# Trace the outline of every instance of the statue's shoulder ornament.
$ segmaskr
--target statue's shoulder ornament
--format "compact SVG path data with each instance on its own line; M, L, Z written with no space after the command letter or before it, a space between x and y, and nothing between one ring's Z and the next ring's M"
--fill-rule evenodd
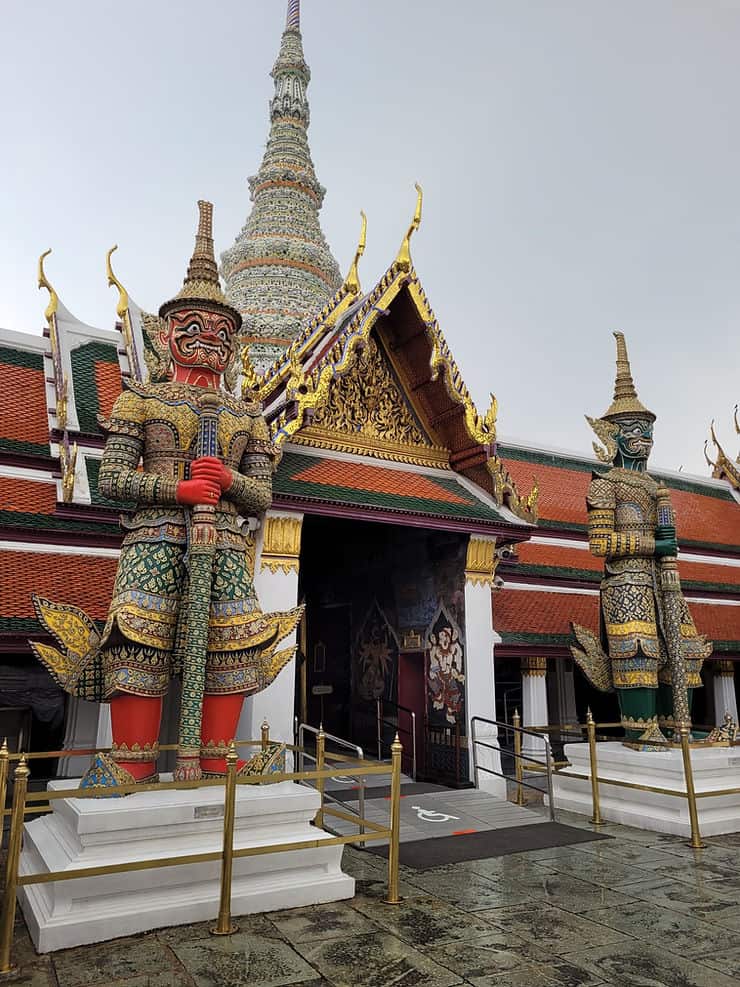
M616 500L614 484L611 480L611 471L605 474L593 471L586 498L587 504L590 508L602 509L614 509Z
M614 467L608 474L615 484L622 485L632 489L638 489L653 496L657 494L658 484L656 480L647 473L630 470L620 467Z

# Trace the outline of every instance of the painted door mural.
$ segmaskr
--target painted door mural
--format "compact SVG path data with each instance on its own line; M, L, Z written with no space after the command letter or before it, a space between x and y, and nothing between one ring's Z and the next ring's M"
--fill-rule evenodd
M449 611L444 606L440 606L426 633L428 659L426 704L427 722L426 750L427 756L427 773L459 783L467 777L464 769L465 699L465 680L464 639L459 627Z

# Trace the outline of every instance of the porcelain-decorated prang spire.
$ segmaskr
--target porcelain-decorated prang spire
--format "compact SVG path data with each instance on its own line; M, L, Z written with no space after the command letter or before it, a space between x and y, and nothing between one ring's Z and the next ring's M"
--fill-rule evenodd
M284 351L301 330L307 320L317 313L342 284L341 273L321 230L318 214L325 192L315 175L307 138L309 108L306 92L311 73L304 57L300 27L300 0L288 0L287 15L278 56L271 73L275 92L270 102L270 133L259 172L249 180L253 208L234 244L221 255L227 298L243 315L243 339L250 347L250 356L256 369L263 370Z

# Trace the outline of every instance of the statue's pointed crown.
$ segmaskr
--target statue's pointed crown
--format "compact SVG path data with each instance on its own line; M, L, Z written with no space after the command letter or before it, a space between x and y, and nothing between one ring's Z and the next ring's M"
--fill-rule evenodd
M223 310L236 320L237 330L241 325L241 314L229 305L222 290L214 254L212 231L213 204L208 201L198 200L199 220L193 253L189 263L182 287L175 296L160 307L159 316L164 318L171 310L182 306L182 302L190 302L196 305L204 305L210 309L215 306Z
M623 333L614 331L614 336L616 340L617 356L616 361L617 367L613 401L601 419L609 421L614 421L627 416L648 417L654 421L656 417L654 413L650 411L639 401L632 376L625 338Z

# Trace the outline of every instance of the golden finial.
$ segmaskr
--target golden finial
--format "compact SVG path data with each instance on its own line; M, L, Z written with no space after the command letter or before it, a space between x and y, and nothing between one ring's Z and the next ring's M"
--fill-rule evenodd
M227 769L233 766L235 769L238 761L238 753L234 739L232 739L229 744L228 750L226 755Z
M707 450L708 444L708 440L705 440L703 449L704 455L705 460L708 466L714 471L717 467L717 463L713 461L709 458Z
M409 271L411 268L410 241L412 235L420 226L422 215L422 211L423 191L419 184L415 183L417 195L416 207L413 218L402 243L395 262L401 271Z
M56 314L59 302L58 295L46 276L44 269L44 260L52 251L51 247L41 254L38 263L38 288L45 288L49 292L50 298L44 314L48 323L52 318Z
M489 407L484 417L484 426L495 438L496 430L496 424L498 409L498 403L497 399L493 393L490 393L490 402Z
M740 423L738 419L738 406L736 403L734 410L734 423L736 431L736 434L740 435Z
M76 441L70 448L62 446L60 458L62 470L62 494L64 503L72 503L74 495L78 449Z
M356 250L354 258L344 282L343 286L347 292L357 296L360 292L360 283L358 269L359 258L365 253L366 243L367 219L365 212L361 209L360 214L362 218L360 237Z
M118 316L122 319L127 311L129 306L128 294L126 290L113 272L111 262L111 256L118 248L117 244L110 248L106 255L106 271L109 286L114 286L118 289L119 297L116 310Z
M655 421L655 415L641 404L638 398L632 376L625 338L623 332L615 331L613 334L616 340L617 356L617 367L614 390L614 397L611 405L602 418L609 419L625 415L647 416Z
M716 447L720 448L720 444L717 438L715 430L715 419L712 419L710 425L710 434L713 442Z

